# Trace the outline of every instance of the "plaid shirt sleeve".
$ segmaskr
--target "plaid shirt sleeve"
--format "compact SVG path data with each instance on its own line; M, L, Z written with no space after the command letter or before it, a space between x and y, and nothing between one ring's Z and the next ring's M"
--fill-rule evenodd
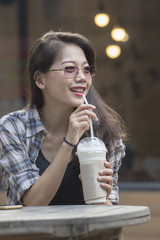
M122 159L125 155L125 146L122 141L121 139L117 140L116 140L112 145L110 150L107 155L107 161L109 161L113 169L113 186L112 191L108 198L114 205L117 205L119 202L119 195L118 178L118 172L122 162Z
M0 125L0 167L2 168L3 182L2 182L5 190L7 194L8 204L11 205L22 203L21 198L25 191L30 188L39 177L38 169L33 161L29 158L27 149L25 133L25 127L23 123L19 120L13 121L12 117L3 121Z

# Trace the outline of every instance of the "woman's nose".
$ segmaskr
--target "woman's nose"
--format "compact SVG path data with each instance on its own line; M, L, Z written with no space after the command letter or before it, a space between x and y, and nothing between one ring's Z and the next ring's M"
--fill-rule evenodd
M84 73L83 69L79 69L78 74L77 72L76 80L79 81L83 81L81 80L86 81L86 77Z

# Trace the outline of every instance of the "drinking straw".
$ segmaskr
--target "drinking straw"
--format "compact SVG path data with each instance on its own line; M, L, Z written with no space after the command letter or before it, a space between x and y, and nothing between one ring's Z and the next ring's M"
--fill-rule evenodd
M90 117L90 130L91 138L93 138L94 137L93 132L93 128L92 119ZM84 94L83 95L83 96L85 104L88 104L88 102Z

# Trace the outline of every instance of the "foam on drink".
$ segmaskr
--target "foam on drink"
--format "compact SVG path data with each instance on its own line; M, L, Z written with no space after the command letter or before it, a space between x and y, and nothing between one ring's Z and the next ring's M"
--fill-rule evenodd
M93 151L98 153L99 152L103 151L105 152L107 151L104 143L100 138L95 137L94 136L92 140L90 137L85 137L87 138L82 139L79 143L77 147L77 151L78 153L82 153L83 152L85 154Z

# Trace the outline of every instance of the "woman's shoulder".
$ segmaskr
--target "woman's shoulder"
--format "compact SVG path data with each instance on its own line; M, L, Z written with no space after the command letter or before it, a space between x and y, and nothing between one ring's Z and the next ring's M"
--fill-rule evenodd
M37 111L35 107L31 107L29 108L23 109L8 113L8 114L3 116L0 120L0 126L3 126L4 127L8 125L18 125L20 127L22 125L26 125L27 122L32 118L32 119L37 117L39 116Z
M23 121L20 121L23 119L24 111L25 110L17 110L19 111L15 111L7 114L3 116L0 120L0 126L3 127L4 127L11 124L15 124Z

